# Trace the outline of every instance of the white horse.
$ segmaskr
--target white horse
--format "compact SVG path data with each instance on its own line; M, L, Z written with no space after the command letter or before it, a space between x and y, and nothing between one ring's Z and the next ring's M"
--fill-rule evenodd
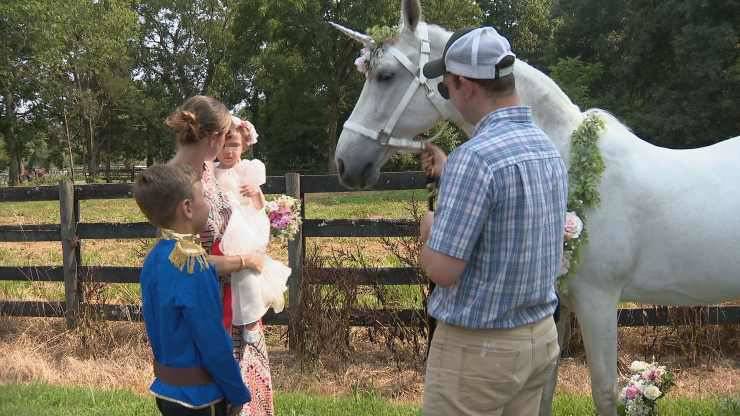
M657 147L638 138L616 118L600 109L582 113L549 77L518 59L514 65L517 90L524 104L531 106L536 124L546 132L568 164L571 134L590 112L596 112L605 122L606 127L601 133L599 147L606 166L599 189L601 205L588 213L589 241L582 249L583 260L576 274L568 282L568 295L563 304L575 313L581 326L592 382L592 394L599 414L616 416L617 384L617 305L620 300L649 304L678 305L714 304L740 297L740 136L707 147L689 150L673 150ZM341 181L351 188L371 187L378 179L380 168L397 150L419 150L419 143L410 139L427 130L442 118L450 120L470 134L471 128L449 102L436 95L436 84L441 80L425 80L418 69L425 62L440 56L451 33L442 28L422 22L419 0L402 0L400 37L395 41L376 46L368 36L334 25L340 30L365 46L382 48L383 53L374 55L363 90L337 144L336 159ZM542 414L550 414L556 373L543 398Z

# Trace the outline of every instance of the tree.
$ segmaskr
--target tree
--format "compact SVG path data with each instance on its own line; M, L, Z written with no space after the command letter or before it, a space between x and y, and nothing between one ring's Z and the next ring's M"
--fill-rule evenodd
M52 29L44 32L47 47L38 51L34 57L35 62L44 73L43 84L45 111L52 121L63 125L70 150L85 151L89 177L96 177L101 151L106 145L98 133L110 119L110 114L116 107L123 90L132 87L129 81L131 65L129 46L135 37L137 26L136 16L127 0L75 0L61 3L47 4L36 17L40 26Z
M551 17L552 0L530 0L526 1L508 0L477 0L483 14L483 24L493 26L504 36L509 39L513 50L519 58L524 60L533 65L544 68L546 64L546 58L547 48L550 44L555 24Z
M552 50L556 57L578 59L562 61L552 69L559 71L559 76L571 71L565 67L577 63L587 73L586 78L572 80L588 88L589 102L615 112L643 138L659 145L679 148L705 146L737 134L739 125L736 104L740 99L740 78L737 71L740 52L738 45L738 19L740 7L736 1L724 0L709 3L700 0L655 2L644 0L620 2L601 2L590 0L561 0L553 7L553 14L560 22L554 35Z
M359 45L343 36L328 25L328 20L361 30L377 25L396 25L399 21L399 2L395 0L361 0L349 2L326 2L315 0L295 0L280 2L261 0L245 0L240 3L236 20L233 25L238 55L246 58L242 68L246 70L244 78L251 80L247 96L248 112L252 114L258 130L267 138L268 146L257 145L257 153L267 156L270 168L275 170L298 169L324 170L334 159L333 154L341 127L351 111L362 87L363 79L352 64L359 52ZM467 0L447 0L425 5L425 17L428 21L455 28L473 24L479 20L480 10L474 2Z
M17 185L23 166L23 160L28 151L22 130L32 127L32 109L38 104L39 74L34 64L34 55L38 49L44 47L43 36L36 20L44 5L39 1L28 1L11 0L0 3L0 53L5 59L0 60L0 135L3 139L9 167L9 185Z

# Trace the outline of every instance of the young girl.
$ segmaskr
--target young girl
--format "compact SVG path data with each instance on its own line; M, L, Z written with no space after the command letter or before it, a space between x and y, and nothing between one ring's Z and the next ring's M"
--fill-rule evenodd
M260 186L266 182L265 164L258 160L240 160L242 152L257 141L257 134L252 124L233 116L232 124L223 149L218 158L220 162L215 170L216 181L231 200L234 209L221 241L221 248L225 255L250 253L256 250L265 251L269 243L270 233L270 222L264 209L265 201ZM287 290L286 283L291 271L288 267L266 256L261 273L250 268L231 274L232 324L237 327L244 326L242 333L243 339L247 344L253 344L259 341L261 334L258 325L259 321L271 306L277 313L283 310L284 304L283 293Z

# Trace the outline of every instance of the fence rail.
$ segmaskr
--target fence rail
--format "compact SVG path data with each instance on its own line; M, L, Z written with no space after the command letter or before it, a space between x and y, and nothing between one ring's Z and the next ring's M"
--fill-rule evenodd
M82 307L93 308L108 320L141 320L141 311L138 305L81 305L81 282L83 278L105 283L138 283L140 267L83 266L78 240L93 239L136 239L156 237L156 229L147 223L80 223L79 201L97 199L123 199L132 197L131 183L78 185L65 181L58 186L0 188L0 202L51 201L59 200L60 206L60 224L20 225L0 225L0 242L20 242L61 241L63 253L63 266L0 267L0 281L30 281L65 282L65 300L58 302L0 300L0 316L65 317L70 327L74 326L76 317ZM354 237L399 237L417 235L419 226L413 221L400 219L304 219L299 236L288 244L289 264L293 272L289 279L288 305L299 298L303 269L305 238ZM349 276L359 285L406 285L419 284L418 272L415 268L404 267L390 268L380 267L370 269L362 268L320 269L311 271L309 284L330 284L334 275ZM346 192L334 175L301 175L290 173L283 176L270 176L263 188L265 194L287 193L305 202L304 194ZM387 309L379 311L367 311L357 310L352 313L352 324L357 325L372 325L377 323L404 322L410 325L421 324L419 309ZM617 311L619 326L668 325L674 308L655 307L638 309L621 309ZM425 177L422 172L384 173L373 190L393 190L424 189ZM721 325L740 323L740 306L711 306L700 309L704 323ZM290 325L290 319L301 319L289 310L279 314L269 313L264 318L266 324Z

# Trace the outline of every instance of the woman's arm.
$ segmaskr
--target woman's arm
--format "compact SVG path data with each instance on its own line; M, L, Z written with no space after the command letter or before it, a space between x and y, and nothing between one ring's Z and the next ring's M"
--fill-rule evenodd
M253 204L255 208L255 209L260 210L265 207L265 200L266 202L264 195L261 190L261 188L258 188L258 193L251 198Z
M221 276L225 276L238 271L246 269L251 269L261 273L264 263L265 253L261 252L254 252L246 255L222 256L208 256L209 263L213 264L217 272Z

